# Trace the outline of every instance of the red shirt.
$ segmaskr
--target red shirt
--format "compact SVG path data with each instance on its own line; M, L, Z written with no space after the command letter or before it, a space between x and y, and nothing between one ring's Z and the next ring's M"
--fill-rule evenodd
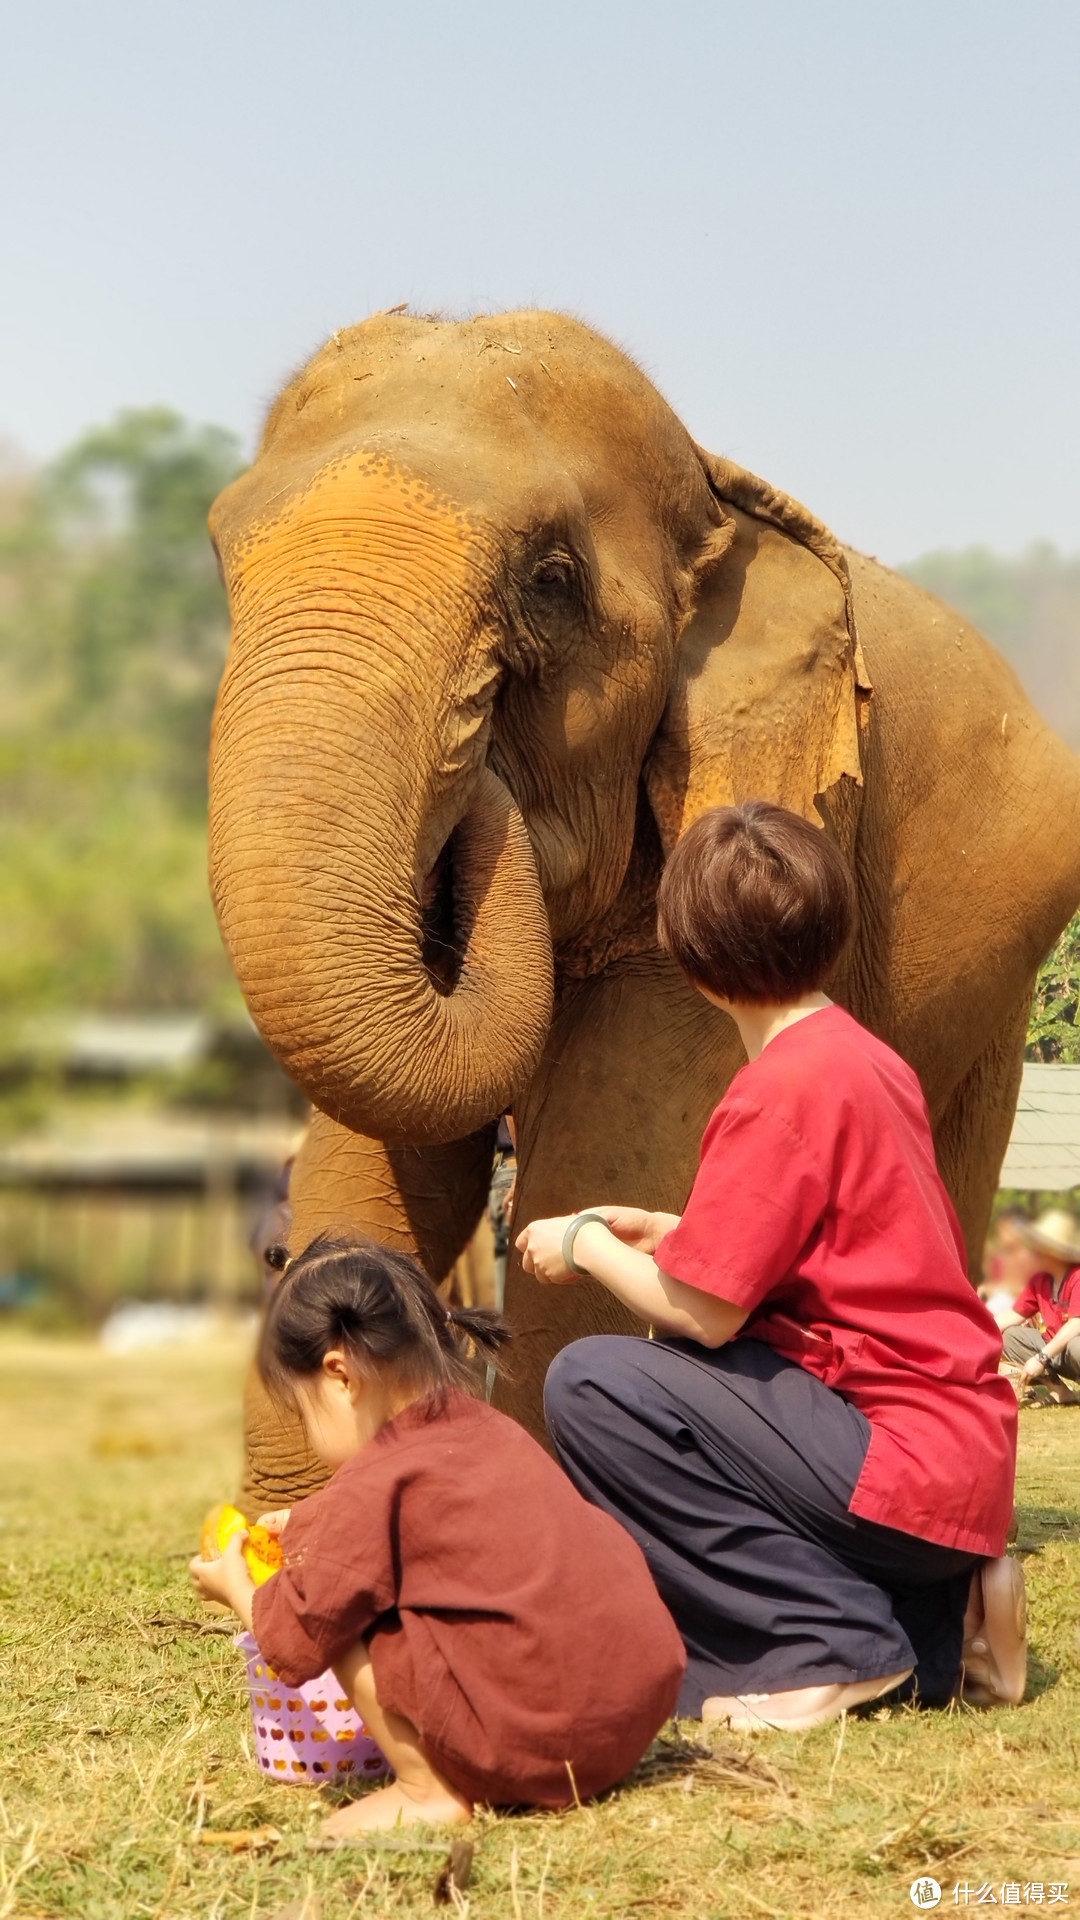
M483 1402L455 1393L436 1418L409 1407L335 1472L325 1488L294 1506L282 1538L286 1564L253 1595L253 1631L268 1661L289 1685L318 1676L361 1637L367 1638L380 1701L418 1726L430 1758L461 1792L478 1802L562 1806L605 1790L632 1769L676 1705L686 1654L638 1545L618 1522L584 1500L556 1464L517 1424Z
M705 1131L698 1174L681 1221L657 1246L657 1265L676 1279L751 1310L741 1335L765 1341L855 1404L871 1422L871 1443L848 1510L864 1518L936 1543L993 1557L1003 1554L1012 1511L1017 1417L1014 1390L999 1372L1001 1333L969 1283L960 1226L937 1170L927 1110L917 1076L903 1060L838 1007L828 1007L785 1029L734 1079Z
M1026 1320L1041 1317L1048 1336L1052 1338L1069 1319L1080 1316L1080 1266L1074 1266L1063 1275L1058 1296L1053 1295L1054 1279L1049 1273L1036 1274L1012 1304L1012 1310Z

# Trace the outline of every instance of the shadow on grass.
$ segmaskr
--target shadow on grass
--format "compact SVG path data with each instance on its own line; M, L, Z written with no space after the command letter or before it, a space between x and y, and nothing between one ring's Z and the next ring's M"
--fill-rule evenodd
M1080 1542L1080 1511L1047 1505L1019 1502L1017 1506L1018 1529L1015 1551L1020 1558L1037 1553L1043 1544L1050 1540Z
M1027 1687L1024 1698L1026 1703L1032 1702L1055 1688L1063 1677L1061 1668L1043 1657L1038 1648L1029 1646Z

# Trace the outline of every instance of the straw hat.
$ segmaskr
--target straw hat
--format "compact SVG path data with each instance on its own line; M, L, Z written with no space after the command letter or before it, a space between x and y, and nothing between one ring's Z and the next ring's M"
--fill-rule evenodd
M1033 1223L1017 1224L1017 1233L1021 1240L1034 1251L1048 1254L1055 1259L1080 1264L1080 1223L1073 1214L1061 1207L1045 1210Z

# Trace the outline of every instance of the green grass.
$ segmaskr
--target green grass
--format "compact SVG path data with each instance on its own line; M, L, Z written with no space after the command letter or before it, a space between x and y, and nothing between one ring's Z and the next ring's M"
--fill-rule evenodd
M91 1346L10 1337L0 1342L0 1711L0 1915L222 1920L306 1911L310 1919L433 1914L435 1879L446 1853L396 1846L328 1854L310 1850L323 1807L313 1791L269 1786L250 1761L240 1659L226 1636L202 1636L155 1619L198 1616L184 1573L203 1510L235 1486L242 1353L238 1347L108 1359ZM1030 1699L1023 1709L982 1714L885 1712L799 1738L726 1739L709 1760L672 1746L606 1802L561 1816L488 1817L476 1823L473 1880L452 1909L478 1920L590 1920L604 1916L865 1916L914 1914L907 1890L917 1873L933 1873L946 1890L939 1912L954 1911L953 1885L1032 1881L1071 1881L1069 1907L1080 1908L1080 1487L1080 1412L1047 1409L1023 1414L1019 1545L1030 1578L1035 1656ZM238 1829L273 1824L284 1838L269 1854L234 1854L198 1843L199 1828Z

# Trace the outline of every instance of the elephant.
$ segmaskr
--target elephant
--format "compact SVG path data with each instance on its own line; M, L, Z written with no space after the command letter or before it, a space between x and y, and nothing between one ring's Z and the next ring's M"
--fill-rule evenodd
M909 581L851 550L786 493L699 446L634 361L576 318L532 310L455 321L394 310L334 334L272 405L254 462L215 502L210 527L229 595L233 634L212 726L210 793L211 888L226 948L258 1031L316 1110L292 1175L293 1252L319 1231L365 1233L414 1252L435 1279L449 1272L483 1212L499 1115L512 1110L520 1146L516 1223L614 1199L677 1212L689 1191L705 1122L743 1058L733 1023L691 987L656 943L654 894L667 852L708 806L760 796L796 810L835 838L856 879L859 930L828 991L916 1068L928 1101L940 1167L977 1260L1016 1101L1035 971L1080 898L1080 765L1032 709L1010 669L966 621ZM593 1285L540 1289L511 1258L505 1295L516 1360L496 1399L543 1439L542 1382L550 1359L572 1338L632 1326L610 1294ZM289 1413L270 1403L253 1374L246 1393L247 1503L279 1507L324 1477Z

